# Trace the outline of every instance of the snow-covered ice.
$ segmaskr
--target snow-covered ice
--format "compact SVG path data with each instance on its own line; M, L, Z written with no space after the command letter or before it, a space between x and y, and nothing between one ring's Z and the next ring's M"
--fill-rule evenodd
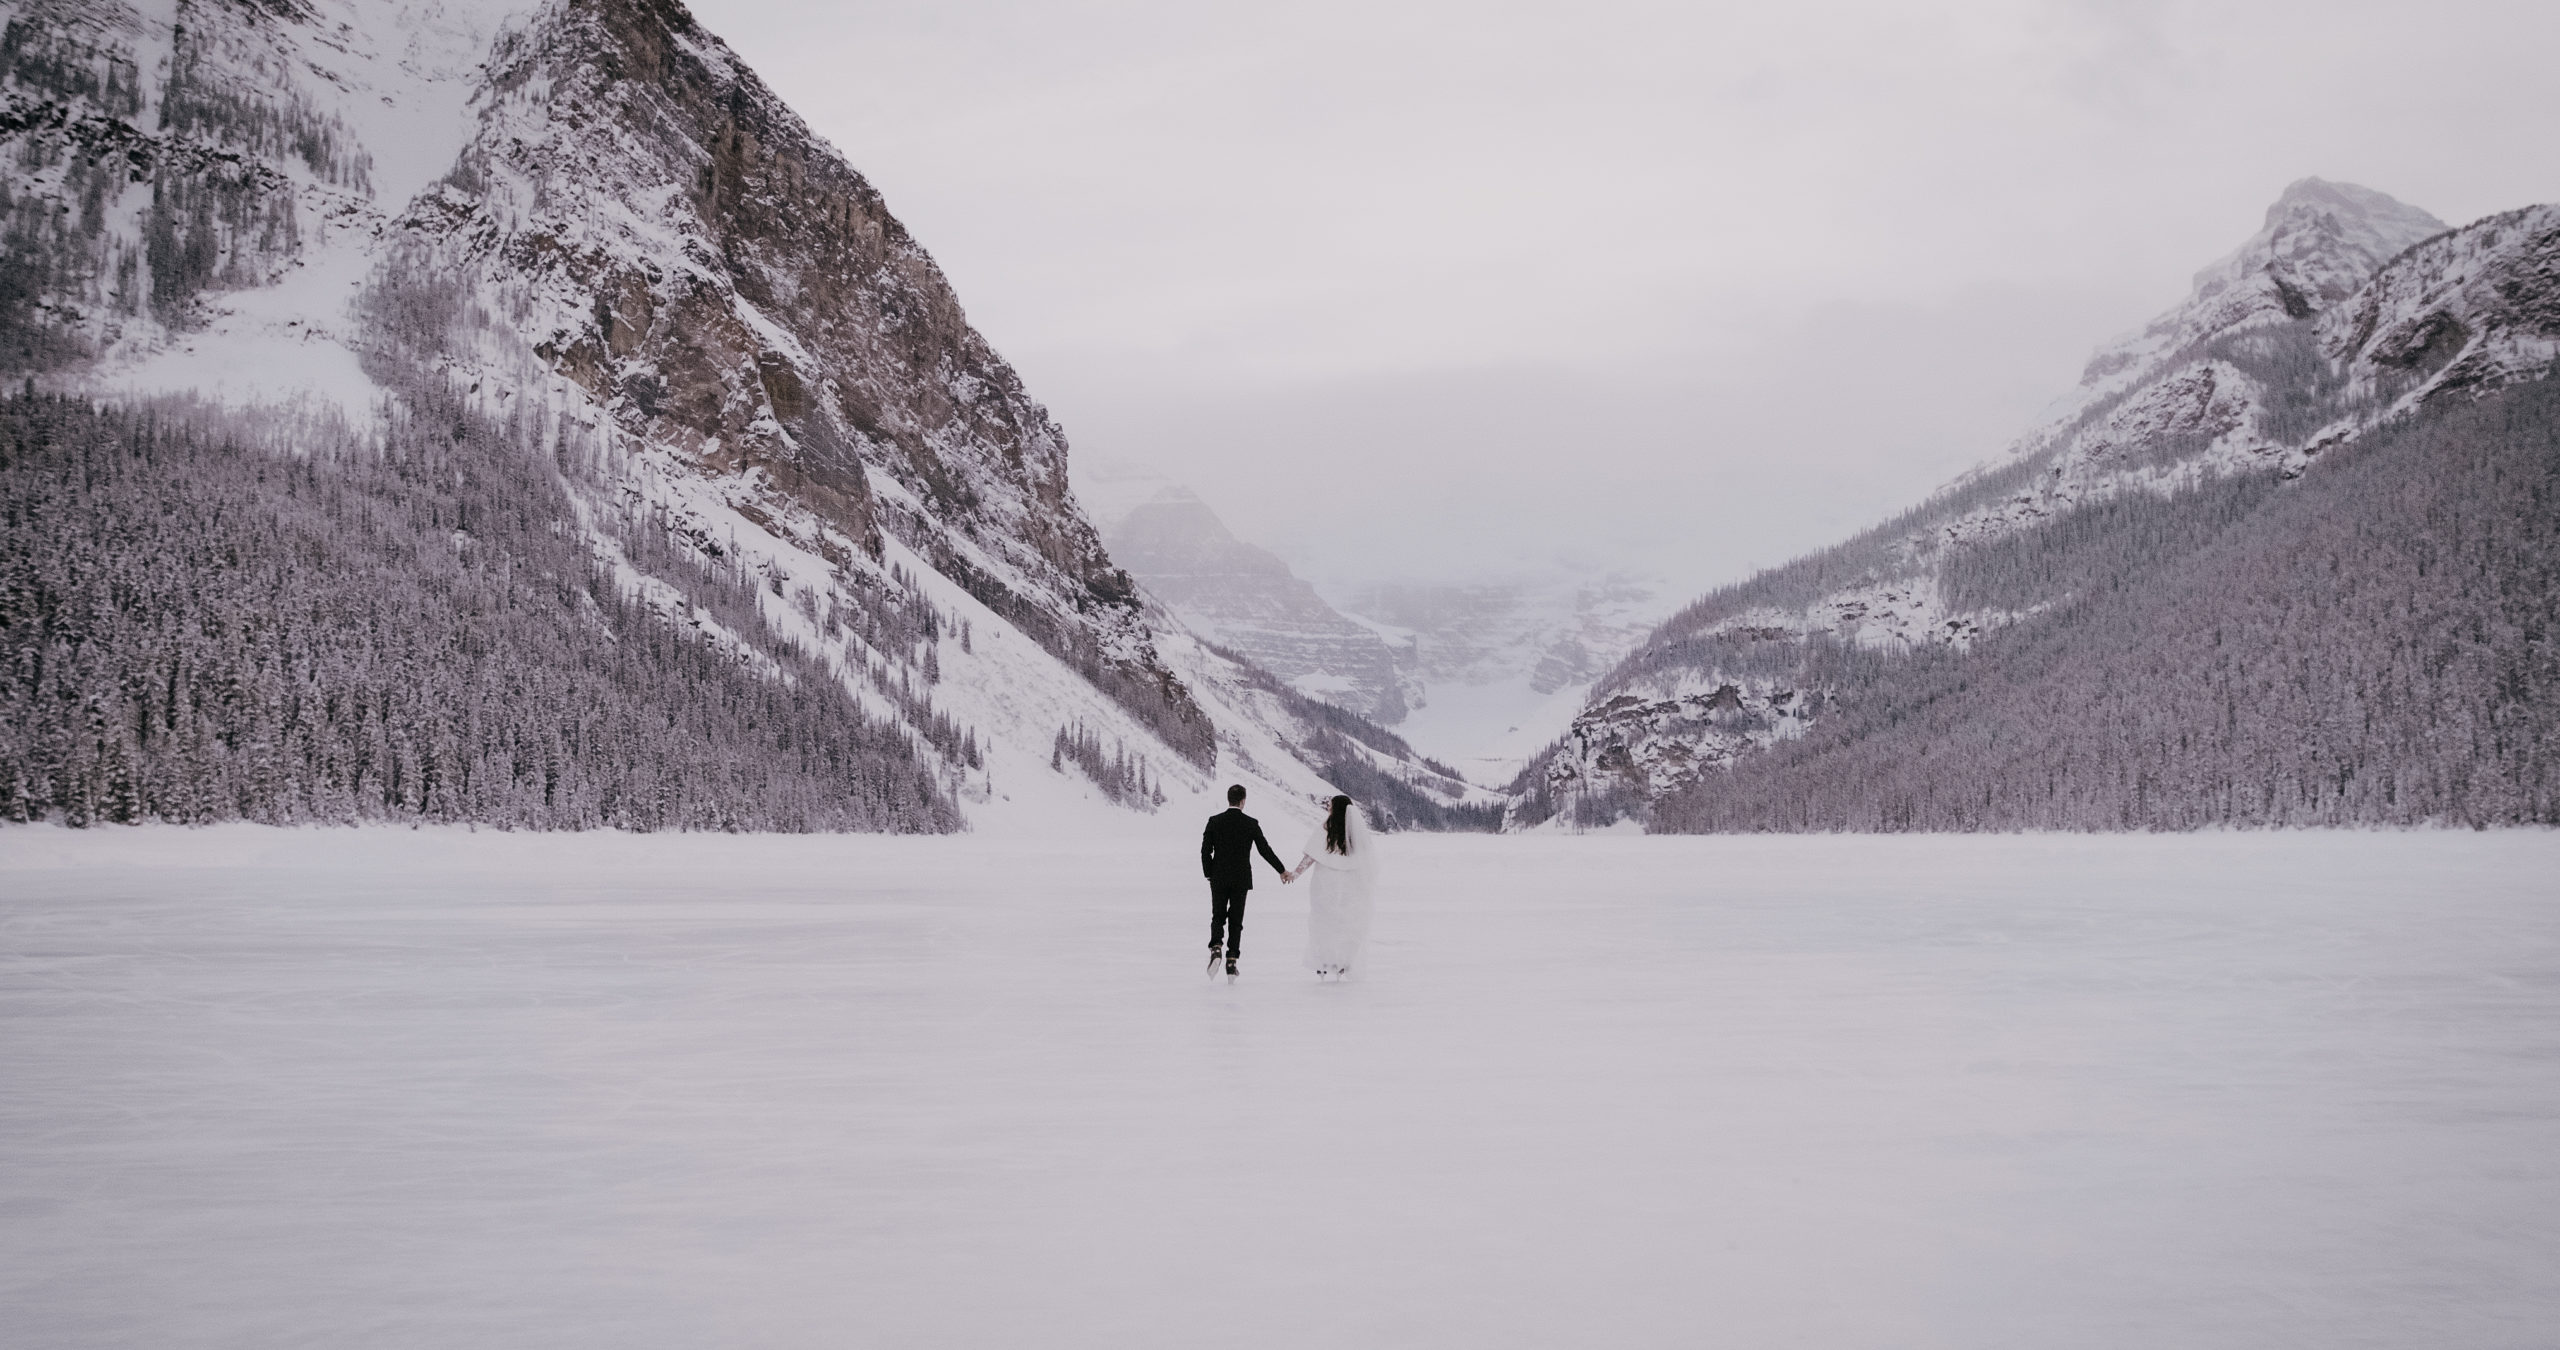
M1322 986L1296 967L1305 895L1267 884L1254 894L1242 982L1204 982L1194 820L1156 817L1144 835L1098 840L538 836L428 831L0 829L0 1344L15 1346L1649 1346L1978 1347L2551 1346L2560 1305L2560 839L2553 833L1735 839L1395 837L1366 981Z

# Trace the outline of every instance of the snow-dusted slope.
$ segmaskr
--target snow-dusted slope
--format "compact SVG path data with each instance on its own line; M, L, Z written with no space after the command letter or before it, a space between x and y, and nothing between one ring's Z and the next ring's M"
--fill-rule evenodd
M2322 313L2318 325L2323 354L2348 369L2348 398L2364 415L2400 410L2444 391L2487 387L2544 374L2560 359L2560 207L2539 205L2490 217L2463 229L2438 235L2396 257L2347 302Z
M781 643L824 661L863 706L935 747L947 788L982 822L1030 812L1145 809L1243 774L1302 796L1326 792L1318 710L1276 708L1259 673L1190 639L1115 566L1069 487L1065 436L967 320L947 281L870 185L679 5L658 0L162 0L37 0L10 6L0 55L11 250L0 295L0 349L10 370L111 398L182 394L284 444L368 435L384 411L457 395L481 425L556 463L575 529L629 592L742 661ZM697 567L756 579L754 631L721 631L687 591ZM1436 779L1408 754L1384 756L1404 778Z
M2368 188L2307 177L2289 186L2268 209L2262 229L2227 256L2197 273L2188 299L2139 330L2100 349L2087 364L2080 390L2064 402L2062 420L2077 416L2094 403L2142 384L2199 342L2248 327L2303 318L2327 310L2358 290L2384 262L2447 227L2431 214Z
M1967 487L2002 476L2017 478L2029 462L2042 461L2036 481L2019 491L1997 495L1937 524L1948 543L1983 537L2122 490L2154 490L2189 477L2269 464L2299 468L2304 461L2303 404L2333 391L2303 387L2318 382L2304 324L2349 302L2394 256L2446 230L2436 217L2370 189L2309 178L2293 184L2269 207L2263 228L2231 254L2197 274L2188 300L2092 356L2079 387L2003 456L1962 479L1941 498L1963 496Z
M1617 818L1759 750L1801 735L1832 701L1854 694L1883 662L1914 651L1966 652L1981 635L2035 617L2072 594L2059 582L2000 608L1951 601L1946 570L1988 546L2127 497L2157 498L2236 474L2303 475L2327 452L2436 395L2546 374L2560 348L2560 215L2540 206L2447 232L2433 217L2366 189L2309 178L2285 190L2258 235L2198 276L2189 300L2092 359L2080 388L2012 449L1904 515L1838 546L1708 595L1666 623L1596 687L1590 703L1522 781L1524 822L1566 813L1590 823Z
M271 5L165 0L34 0L5 8L6 131L18 156L10 172L11 271L38 282L0 302L0 326L15 336L12 364L63 369L99 392L181 392L237 405L300 406L323 418L369 418L382 391L362 370L351 304L371 270L393 207L449 169L477 123L468 108L494 33L532 8L530 0L281 0Z
M404 209L381 285L387 324L425 358L507 391L546 382L607 424L722 486L728 502L781 542L848 568L893 537L1107 692L1179 757L1206 765L1211 737L1197 707L1155 659L1136 598L1071 497L1063 434L965 319L944 277L869 185L711 37L674 6L559 0L498 40L478 108L481 124L451 171Z

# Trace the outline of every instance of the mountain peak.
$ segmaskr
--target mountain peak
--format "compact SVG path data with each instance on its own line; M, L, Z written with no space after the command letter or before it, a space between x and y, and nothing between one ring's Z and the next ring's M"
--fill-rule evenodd
M2197 299L2209 299L2247 281L2264 277L2286 310L2296 316L2329 305L2353 292L2385 262L2408 247L2448 228L2439 218L2381 192L2358 185L2308 177L2292 182L2266 211L2262 228L2232 253L2196 275Z
M2358 185L2305 176L2287 186L2266 212L2262 227L2234 251L2194 275L2190 297L2140 330L2098 350L2085 369L2080 393L2060 406L2055 425L2072 423L2095 400L2111 397L2156 372L2158 363L2212 336L2255 325L2305 319L2349 297L2393 257L2448 228L2439 218L2381 192Z
M2412 207L2385 193L2356 184L2332 181L2309 175L2288 185L2266 212L2263 226L2272 229L2288 216L2328 211L2342 216L2404 221L2414 228L2443 229L2443 223L2425 211Z

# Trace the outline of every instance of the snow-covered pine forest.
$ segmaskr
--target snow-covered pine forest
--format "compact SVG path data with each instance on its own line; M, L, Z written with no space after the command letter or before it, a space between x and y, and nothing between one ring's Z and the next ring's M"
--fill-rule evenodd
M2269 474L2212 479L2164 496L2130 494L1963 551L1940 574L1954 608L2022 610L2064 595L2041 621L1988 632L1966 652L1936 645L1883 656L1824 641L1829 684L1857 689L1806 730L1660 801L1651 819L1666 830L2177 829L2218 826L2560 823L2560 645L2551 598L2560 594L2560 381L2547 380L2424 411L2338 449L2318 473L2289 484Z
M0 816L69 823L471 821L535 828L944 831L960 823L956 804L906 734L866 712L818 656L767 626L756 598L768 578L670 543L661 520L611 520L612 536L637 565L685 578L683 613L663 612L626 587L566 525L575 515L555 474L583 477L591 465L541 452L518 432L422 392L378 440L285 455L213 418L119 409L25 391L0 403ZM931 641L932 610L911 591L884 590L860 614L825 613L830 630L851 622L884 647ZM875 670L872 680L963 762L975 745L896 676Z
M1497 821L1499 797L1194 637L1111 560L1067 484L1065 435L964 315L947 279L868 182L681 7L606 0L492 0L426 5L37 2L9 7L1 36L0 351L14 386L6 424L0 815L93 822L443 820L548 828L945 831L991 817L1128 812L1238 777L1307 800L1357 781L1385 824Z

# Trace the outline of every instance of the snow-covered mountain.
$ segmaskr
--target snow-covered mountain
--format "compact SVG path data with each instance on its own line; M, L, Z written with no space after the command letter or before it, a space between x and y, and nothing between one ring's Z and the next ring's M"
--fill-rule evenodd
M1112 556L1195 632L1283 678L1301 692L1348 708L1389 726L1405 717L1410 683L1399 666L1397 652L1374 631L1338 613L1276 555L1236 537L1208 505L1184 487L1167 484L1114 514L1096 508Z
M1450 809L1483 802L1374 728L1299 696L1185 631L1112 560L1069 486L1065 435L966 318L949 282L867 182L679 5L660 0L34 0L9 6L0 51L8 255L0 276L0 345L14 374L323 458L406 454L419 422L450 422L452 452L531 458L546 469L523 489L584 549L611 592L770 681L839 683L845 707L919 746L940 789L973 815L1151 805L1243 774L1305 798L1357 777ZM17 758L40 754L51 784L157 749L112 724L141 713L120 704L107 729L55 746L37 710L16 714ZM425 808L365 795L346 795L356 814ZM569 754L607 755L577 736L552 736ZM614 824L612 813L541 819Z
M2308 177L2289 186L2268 209L2262 228L2228 255L2194 275L2190 297L2139 330L2100 349L2087 364L2079 390L2066 400L2051 432L2096 404L2150 380L2193 345L2244 327L2326 311L2361 288L2383 264L2413 244L2443 231L2446 225L2429 213L2367 188Z
M1465 582L1372 582L1349 589L1343 607L1388 639L1415 689L1413 709L1397 730L1484 783L1504 783L1567 725L1592 683L1636 645L1666 615L1669 597L1659 579L1634 574L1557 566L1525 575Z
M2102 596L2149 586L2187 559L2161 540L2222 538L2191 522L2169 526L2146 512L2259 511L2254 485L2317 479L2326 463L2390 430L2409 443L2409 419L2488 390L2549 375L2560 352L2560 208L2530 207L2449 231L2431 216L2367 189L2307 179L2285 190L2256 236L2199 275L2188 300L2091 360L2080 388L2008 452L1899 517L1842 544L1709 594L1671 618L1600 682L1568 732L1522 775L1518 824L1564 817L1590 825L1652 812L1659 823L1711 824L1726 818L1695 804L1759 789L1728 772L1832 726L1836 737L1881 716L1929 670L1984 684L2011 677L2014 655L2082 621ZM2331 805L2270 817L2312 819L2346 798L2308 794ZM2465 688L2444 704L2506 696ZM1776 758L1830 753L1827 741ZM1820 825L1821 808L1786 818ZM2043 819L2024 809L1986 819ZM2499 565L2531 570L2520 554Z
M1078 456L1078 492L1100 525L1114 557L1194 630L1285 678L1297 690L1362 712L1479 784L1506 784L1531 756L1567 726L1589 684L1643 638L1668 610L1662 583L1650 577L1565 566L1460 582L1333 578L1331 599L1274 553L1241 539L1190 489L1162 472L1105 456Z

